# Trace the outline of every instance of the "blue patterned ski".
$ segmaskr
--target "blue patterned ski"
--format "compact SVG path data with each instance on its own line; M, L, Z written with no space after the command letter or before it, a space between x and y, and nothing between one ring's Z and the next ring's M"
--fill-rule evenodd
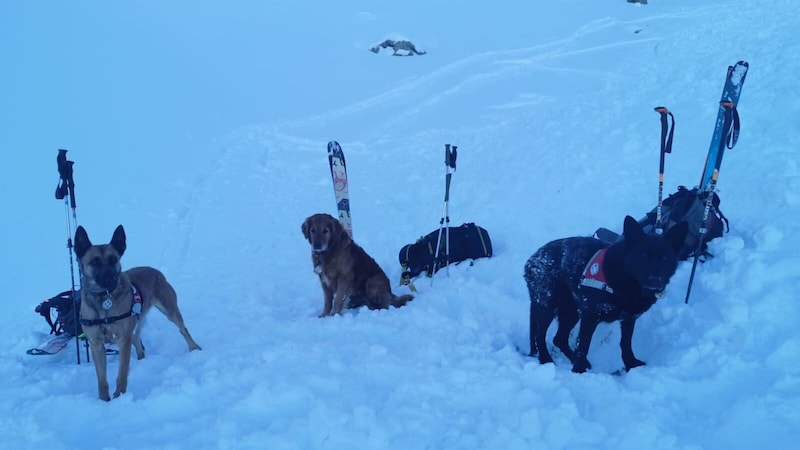
M699 185L700 190L709 191L713 174L719 171L726 148L732 149L738 138L738 114L736 110L749 66L746 61L740 61L728 68L726 79L720 101L718 114L706 161Z
M330 141L327 147L330 170L333 183L335 198L338 211L338 217L343 226L352 239L352 225L348 189L348 183L345 158L343 151L337 141Z

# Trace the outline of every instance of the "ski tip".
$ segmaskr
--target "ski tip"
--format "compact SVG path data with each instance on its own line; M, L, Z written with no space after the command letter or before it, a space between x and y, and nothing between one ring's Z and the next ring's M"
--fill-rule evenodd
M335 141L329 141L328 145L327 146L327 150L329 157L333 156L334 155L339 155L343 153L341 148L338 142L334 140Z

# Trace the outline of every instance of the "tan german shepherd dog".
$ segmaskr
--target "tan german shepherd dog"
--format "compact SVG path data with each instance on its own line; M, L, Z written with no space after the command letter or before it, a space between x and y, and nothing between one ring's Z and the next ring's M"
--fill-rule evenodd
M99 399L110 401L106 358L105 343L109 342L119 344L119 365L114 398L126 392L132 345L136 348L137 359L145 358L145 350L140 337L142 323L147 312L154 306L161 311L177 326L188 345L190 351L201 349L188 332L178 307L176 293L161 272L151 267L139 267L121 271L120 259L126 248L126 239L123 227L119 225L115 230L109 244L92 245L83 226L79 226L76 231L74 245L80 268L82 301L80 310L81 324L90 346L97 374Z

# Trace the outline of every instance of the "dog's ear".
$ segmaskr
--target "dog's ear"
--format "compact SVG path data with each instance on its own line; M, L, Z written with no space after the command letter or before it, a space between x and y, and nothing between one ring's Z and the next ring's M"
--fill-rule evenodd
M335 241L343 246L349 243L351 240L350 236L341 223L337 218L331 217L331 221L330 225L332 234L335 238Z
M312 217L307 217L302 224L301 229L302 232L304 237L308 240L310 238L309 233L309 222L311 218Z
M81 259L92 245L90 241L87 233L82 226L78 226L75 234L74 241L74 246L76 255L79 261Z
M688 222L682 221L677 224L668 230L665 236L670 245L674 250L676 254L680 254L682 248L683 248L686 238L688 234L689 228Z
M646 236L641 226L635 219L628 215L625 217L623 231L624 240L626 244L635 244L644 240Z
M126 237L124 229L122 225L118 225L113 234L110 244L118 253L120 257L121 257L126 249Z

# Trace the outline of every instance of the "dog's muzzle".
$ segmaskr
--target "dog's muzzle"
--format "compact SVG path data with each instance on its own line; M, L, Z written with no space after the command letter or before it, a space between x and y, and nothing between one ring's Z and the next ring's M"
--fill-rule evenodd
M111 292L115 290L119 282L119 273L115 272L106 272L102 273L95 277L95 283L99 286L104 290Z
M646 281L642 284L645 289L656 291L664 291L666 287L668 281L665 277L661 276L649 276Z

